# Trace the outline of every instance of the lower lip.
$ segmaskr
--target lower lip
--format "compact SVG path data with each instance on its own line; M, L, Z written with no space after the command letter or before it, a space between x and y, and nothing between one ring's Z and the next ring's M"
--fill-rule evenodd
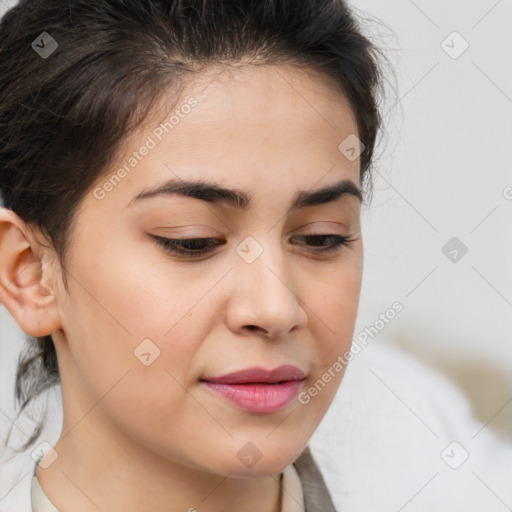
M260 413L271 413L279 411L288 405L297 394L305 379L272 384L257 383L251 384L222 384L205 381L201 381L209 388L240 408L249 412Z

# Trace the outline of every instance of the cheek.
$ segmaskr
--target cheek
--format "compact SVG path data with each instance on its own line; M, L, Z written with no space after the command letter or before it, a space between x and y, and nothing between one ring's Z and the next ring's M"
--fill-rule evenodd
M332 273L331 279L320 286L315 287L316 292L308 294L311 301L308 312L309 324L314 346L310 358L310 367L311 371L303 390L297 397L297 405L302 417L301 429L308 437L312 435L334 400L343 378L347 367L346 362L346 354L350 349L356 321L361 285L361 275L356 264L354 267L344 267Z
M350 260L346 260L333 267L324 274L321 279L315 279L308 292L304 294L306 305L310 307L308 314L310 320L318 331L317 337L326 341L321 347L333 350L350 344L357 316L362 282L362 268L361 259L355 254Z
M355 274L343 280L342 284L330 286L318 300L314 309L319 312L314 321L313 338L315 345L311 362L311 374L307 381L303 392L299 397L299 403L308 408L311 415L311 423L308 423L311 435L323 417L332 403L343 379L347 366L347 356L350 352L356 322L360 290L360 280Z
M117 429L157 450L166 436L170 447L172 438L185 438L188 432L179 432L183 427L175 416L203 418L205 413L195 401L189 398L184 388L194 375L194 358L204 337L203 326L191 322L193 310L189 311L198 298L191 288L186 288L183 277L177 274L173 278L154 275L150 268L146 272L135 270L145 268L133 255L108 268L90 266L88 271L82 272L81 281L87 284L87 291L75 284L71 290L75 300L72 307L67 311L70 327L66 330L73 359L74 382L78 382L86 410L91 409L116 425ZM175 293L185 289L186 293Z
M79 262L73 261L70 293L73 298L65 307L65 331L70 343L70 349L75 365L89 388L96 397L101 396L128 371L122 386L130 402L133 396L134 403L139 401L141 389L145 389L153 402L157 396L165 394L164 402L172 398L168 394L177 393L171 374L181 383L186 380L201 339L200 325L190 326L191 307L200 299L202 287L198 290L187 282L184 273L177 272L163 274L162 266L148 263L148 254L134 246L128 251L117 248L115 241L110 245L99 248L89 260L84 253Z
M329 279L323 280L321 286L317 284L309 295L311 301L308 316L315 346L312 364L312 376L307 384L308 394L313 406L319 415L324 414L332 401L343 378L346 368L347 354L350 349L354 333L360 296L362 277L362 265L358 253L354 253L354 258L339 265L329 273Z

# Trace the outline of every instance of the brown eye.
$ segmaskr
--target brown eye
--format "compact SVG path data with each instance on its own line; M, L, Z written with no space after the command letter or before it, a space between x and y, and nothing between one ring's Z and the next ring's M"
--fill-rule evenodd
M308 245L315 248L320 246L320 249L314 249L318 252L324 253L328 253L335 252L340 250L351 242L349 238L334 234L307 234L303 235L297 235L291 238L297 238L309 241ZM327 242L325 241L330 242L331 245L325 246L323 242Z
M187 257L201 256L212 252L217 246L225 244L225 241L213 238L202 238L180 239L171 239L154 235L152 235L155 240L168 251L174 254Z

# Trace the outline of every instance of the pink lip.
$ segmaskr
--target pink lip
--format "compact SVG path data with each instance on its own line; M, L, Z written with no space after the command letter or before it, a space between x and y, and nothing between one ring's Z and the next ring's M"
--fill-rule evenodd
M261 367L254 367L234 372L218 377L203 377L203 381L225 384L258 383L278 383L283 381L300 380L306 376L304 372L298 367L290 365L282 365L272 370L267 370Z
M290 365L284 365L269 371L259 367L251 368L218 377L208 377L200 381L207 387L243 410L256 413L272 413L280 410L287 406L297 394L305 378L305 373L298 368Z
M272 413L281 410L289 404L298 392L304 380L294 380L280 383L281 384L267 384L263 383L255 384L221 384L203 381L205 385L228 400L242 409L250 412L259 413Z

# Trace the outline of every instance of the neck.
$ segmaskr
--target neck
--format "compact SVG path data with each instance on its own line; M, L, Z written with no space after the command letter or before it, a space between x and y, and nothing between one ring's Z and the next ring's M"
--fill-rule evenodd
M58 454L57 458L46 470L39 464L35 473L43 490L52 503L62 512L72 509L76 512L96 512L100 510L122 510L126 512L137 512L144 510L155 512L226 512L236 510L247 512L281 512L281 474L264 476L259 478L237 477L216 473L200 468L189 467L170 457L164 458L151 452L147 448L130 444L119 434L113 437L97 435L101 428L91 429L91 422L82 421L58 440L54 447Z

